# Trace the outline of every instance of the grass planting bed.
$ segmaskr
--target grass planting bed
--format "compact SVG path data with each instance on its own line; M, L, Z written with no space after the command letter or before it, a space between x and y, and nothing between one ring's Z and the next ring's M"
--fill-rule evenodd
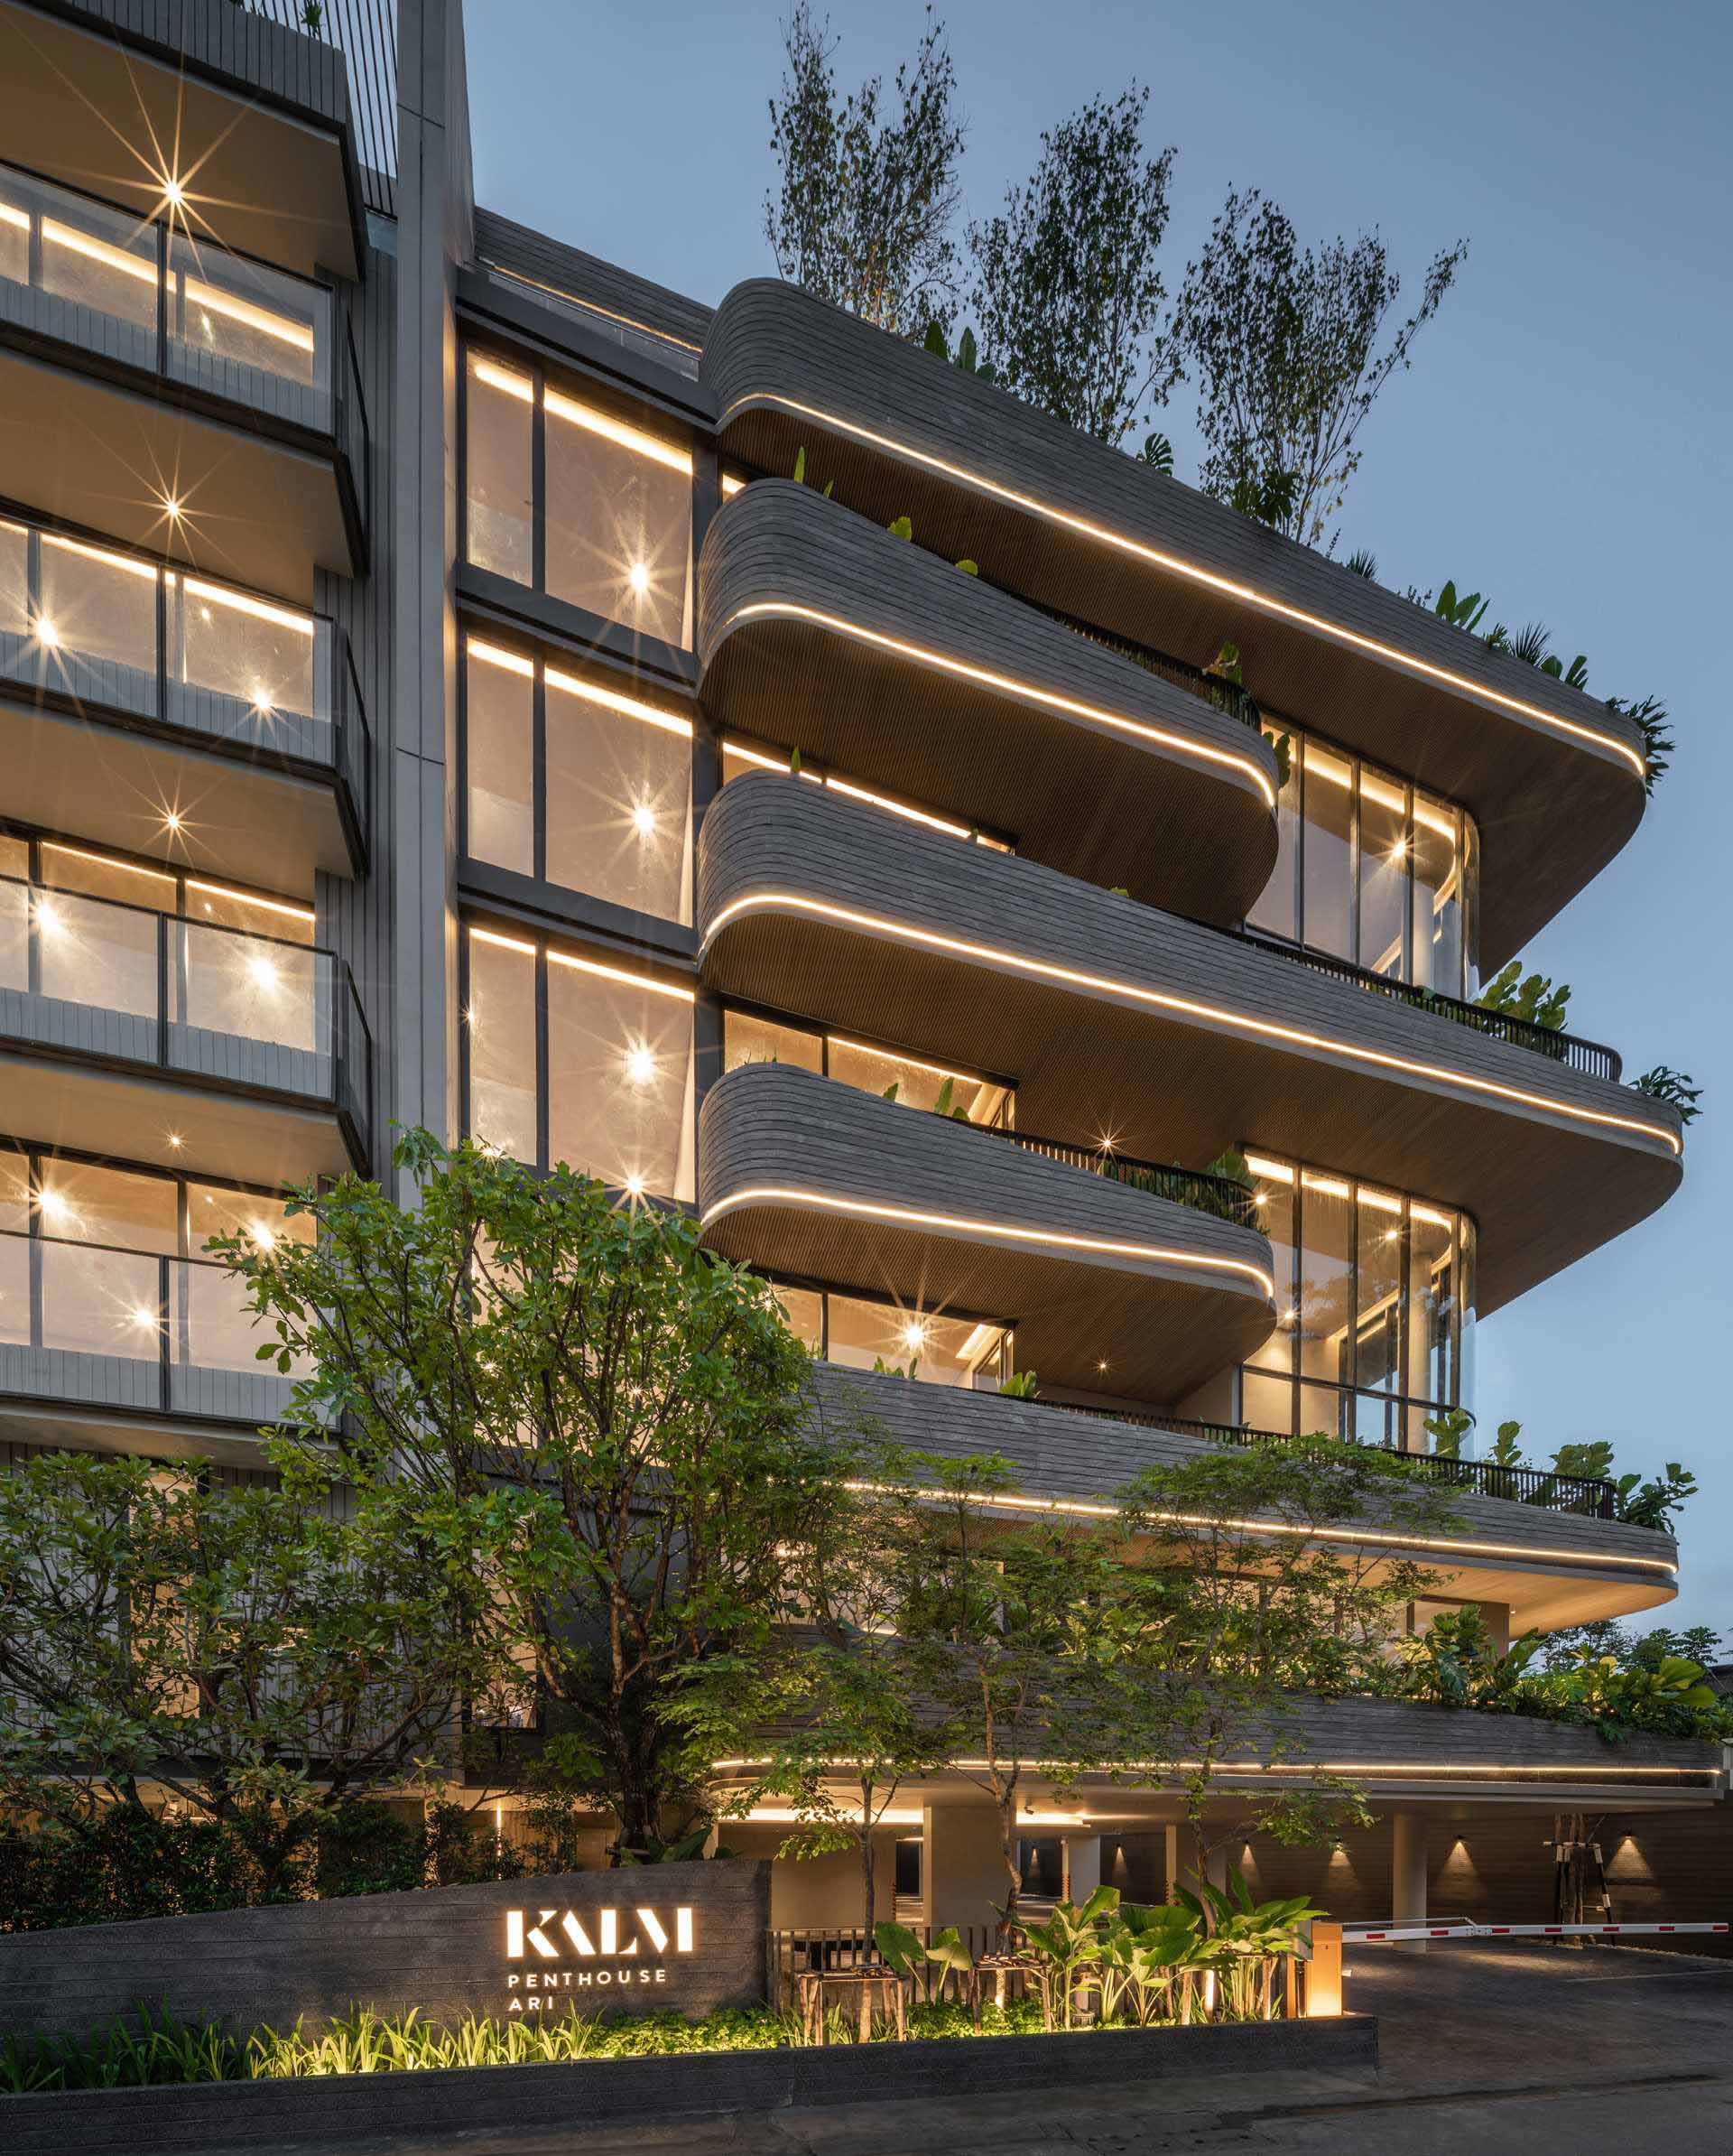
M1155 2077L1294 2070L1363 2076L1377 2068L1377 2024L1369 2016L972 2036L961 2011L940 2009L905 2042L795 2044L784 2016L735 2015L722 2027L654 2031L639 2022L608 2055L613 2031L590 2023L589 2054L554 2063L412 2066L411 2058L456 2056L449 2042L382 2050L375 2071L329 2071L353 2055L337 2048L280 2055L274 2077L213 2078L136 2086L70 2086L0 2096L0 2144L10 2156L116 2156L260 2147L288 2141L336 2147L366 2137L639 2123L788 2107L1102 2085ZM229 2052L237 2077L249 2073L243 2047ZM730 2048L694 2049L705 2039Z

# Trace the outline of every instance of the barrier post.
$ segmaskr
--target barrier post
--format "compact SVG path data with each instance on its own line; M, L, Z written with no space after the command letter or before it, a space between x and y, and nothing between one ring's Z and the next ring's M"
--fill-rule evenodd
M1311 1953L1306 1966L1305 2011L1307 2018L1339 2018L1342 2012L1342 1925L1318 1919L1311 1926Z

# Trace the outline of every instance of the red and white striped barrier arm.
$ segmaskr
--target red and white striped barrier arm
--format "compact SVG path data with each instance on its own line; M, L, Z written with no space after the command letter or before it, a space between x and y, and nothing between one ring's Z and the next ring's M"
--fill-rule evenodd
M1728 1934L1730 1925L1727 1921L1590 1924L1480 1925L1466 1919L1446 1926L1343 1930L1343 1946L1438 1939L1476 1940L1485 1938L1528 1937L1544 1938L1568 1936L1605 1937L1636 1935Z

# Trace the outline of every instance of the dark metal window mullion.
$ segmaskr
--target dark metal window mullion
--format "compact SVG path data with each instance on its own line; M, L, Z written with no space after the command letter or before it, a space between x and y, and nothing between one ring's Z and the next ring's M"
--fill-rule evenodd
M46 1337L41 1194L43 1187L44 1155L33 1152L26 1155L28 1185L32 1202L28 1204L26 1227L29 1280L29 1336L32 1347L42 1348Z
M536 1045L536 1073L535 1078L537 1166L545 1172L550 1166L550 1097L551 1068L547 951L544 944L537 943L535 962Z
M533 665L532 704L532 809L533 875L539 883L548 880L547 783L547 707L544 661L538 657Z
M532 429L532 587L537 593L546 593L546 438L544 401L545 379L541 368L533 371L533 395Z

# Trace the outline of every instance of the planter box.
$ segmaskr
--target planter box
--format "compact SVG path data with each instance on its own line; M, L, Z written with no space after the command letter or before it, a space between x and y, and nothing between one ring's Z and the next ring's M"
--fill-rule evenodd
M693 2020L718 2007L753 2007L764 2002L769 1861L731 1859L572 1874L0 1936L0 2031L82 2037L146 2005L188 2021L219 2021L240 2037L263 2025L285 2031L300 2019L311 2031L360 2005L395 2014L412 2007L431 2021L458 2021L469 2012L502 2019L547 2011L676 2011Z
M477 2132L632 2124L789 2107L933 2097L959 2099L1007 2090L1098 2086L1147 2078L1296 2070L1363 2077L1377 2069L1377 2022L1368 2016L1339 2019L884 2044L389 2074L0 2098L0 2143L10 2156L135 2156L143 2149L165 2156L271 2147L284 2142L330 2148L369 2137L437 2135L442 2142Z

